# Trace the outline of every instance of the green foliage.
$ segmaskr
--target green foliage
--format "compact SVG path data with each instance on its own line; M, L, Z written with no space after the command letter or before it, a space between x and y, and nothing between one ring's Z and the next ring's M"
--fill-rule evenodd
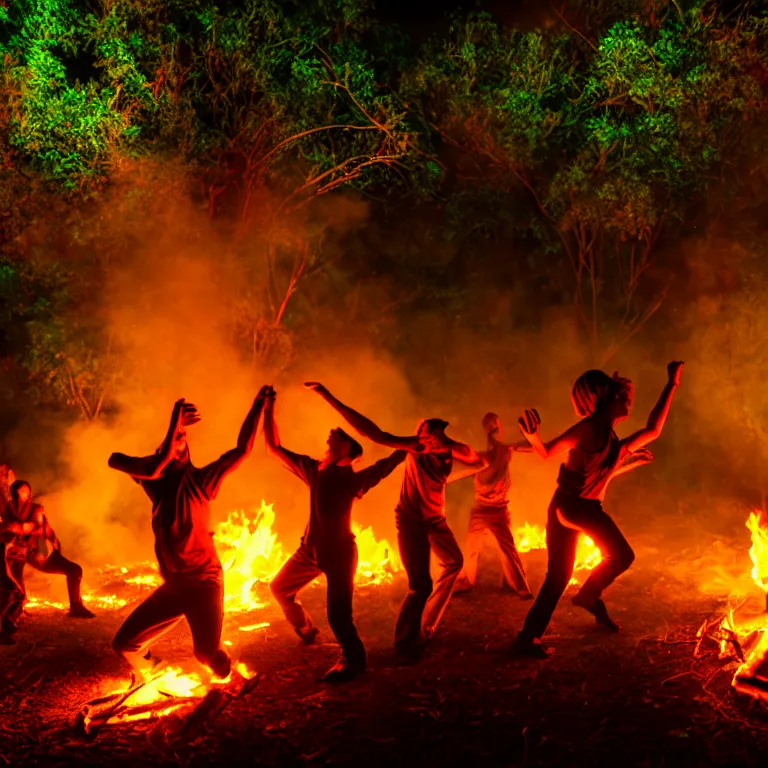
M456 19L447 38L433 41L410 71L406 86L412 101L418 102L446 144L461 152L462 166L473 169L458 176L454 194L466 199L468 186L487 199L489 188L509 193L515 186L528 191L533 215L527 218L529 232L560 241L562 259L574 270L576 304L590 333L596 357L610 356L658 307L658 295L644 306L638 299L638 283L650 263L652 248L664 224L684 217L692 200L713 182L715 165L737 149L744 121L764 113L767 104L768 58L766 19L752 15L731 20L726 15L703 15L695 4L686 13L677 5L661 4L649 15L634 6L625 18L606 25L606 8L591 31L598 33L593 43L585 33L564 35L502 30L486 13ZM595 2L584 10L583 18L594 20Z
M73 274L24 267L31 248L23 235L83 192L96 202L122 165L182 167L183 185L212 218L232 224L234 250L248 266L236 331L257 358L292 350L288 302L309 277L326 271L322 238L329 218L317 199L346 188L368 197L375 211L436 199L439 216L426 227L441 244L416 238L390 261L398 281L418 283L419 296L461 314L466 291L450 283L468 262L474 270L485 256L484 242L501 242L500 252L525 255L505 273L549 288L549 301L574 301L598 357L605 360L655 312L664 291L642 289L658 237L691 217L692 204L725 176L740 152L751 151L750 131L768 107L768 18L748 3L736 6L696 0L591 0L563 4L555 27L529 32L501 28L488 13L456 16L448 33L430 41L416 53L398 30L378 23L370 0L20 0L0 5L0 252L6 260L1 278L6 357L21 366L43 400L72 403L90 418L111 375L98 350L98 333L77 313ZM99 286L98 258L92 258L84 283ZM262 236L260 252L243 236L255 228Z

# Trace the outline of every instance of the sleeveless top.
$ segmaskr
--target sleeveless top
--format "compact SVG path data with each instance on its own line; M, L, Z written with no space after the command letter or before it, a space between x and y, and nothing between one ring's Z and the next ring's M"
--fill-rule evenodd
M585 452L578 449L571 449L571 456L580 459L580 466L575 469L568 469L565 464L561 465L557 481L558 490L561 494L586 499L602 500L607 486L617 465L620 454L620 441L613 431L605 447L598 452Z

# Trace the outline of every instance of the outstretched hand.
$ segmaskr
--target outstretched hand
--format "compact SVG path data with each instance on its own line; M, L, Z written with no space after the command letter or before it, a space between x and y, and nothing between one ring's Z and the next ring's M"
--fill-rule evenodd
M526 410L523 415L518 420L519 427L524 436L530 436L536 434L541 421L540 417L536 409L532 409L530 410Z
M669 380L670 383L676 386L680 384L682 369L684 365L684 361L674 361L669 363L667 367Z
M276 393L272 385L263 385L260 389L255 399L255 403L262 403L266 401L274 400Z
M325 386L318 382L305 382L304 386L308 389L313 391L322 396L329 393Z
M174 403L174 417L177 428L187 427L197 423L202 419L195 405L191 403L187 403L183 397Z

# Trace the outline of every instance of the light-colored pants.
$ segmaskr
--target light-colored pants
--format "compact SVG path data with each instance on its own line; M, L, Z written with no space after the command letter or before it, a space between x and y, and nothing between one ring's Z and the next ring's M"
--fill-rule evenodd
M463 557L458 544L444 517L434 521L399 517L397 521L399 552L408 577L409 591L402 606L396 627L395 646L407 648L433 636L451 597L455 582L463 566ZM439 568L439 574L434 586L430 572L430 554L435 553Z
M490 533L498 544L504 580L509 587L521 595L527 595L531 592L520 556L517 550L511 529L511 517L507 508L474 507L471 512L465 548L465 564L462 576L469 587L476 585L478 562L479 556L486 534Z

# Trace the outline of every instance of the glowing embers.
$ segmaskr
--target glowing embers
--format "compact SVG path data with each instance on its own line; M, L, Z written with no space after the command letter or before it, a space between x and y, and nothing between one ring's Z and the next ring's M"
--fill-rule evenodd
M706 621L698 631L698 642L695 655L699 656L699 649L706 640L718 642L720 658L731 658L740 663L731 682L733 688L741 693L768 701L768 617L765 600L758 601L748 597L736 605L730 605L722 618ZM752 512L745 525L751 533L752 544L749 552L753 566L751 574L754 582L764 594L768 593L768 520L763 512Z
M132 683L128 688L113 690L83 706L77 718L77 725L85 734L93 734L105 726L161 718L173 714L184 714L202 711L204 715L223 708L226 701L243 693L257 682L255 675L245 664L238 663L226 680L208 679L207 673L185 672L180 666L167 666L144 674L144 679Z
M515 531L515 537L516 545L519 552L524 553L533 550L546 549L546 530L537 526L526 523ZM601 552L589 536L580 535L576 553L574 571L590 571L601 562ZM574 575L569 583L573 585L580 583Z

